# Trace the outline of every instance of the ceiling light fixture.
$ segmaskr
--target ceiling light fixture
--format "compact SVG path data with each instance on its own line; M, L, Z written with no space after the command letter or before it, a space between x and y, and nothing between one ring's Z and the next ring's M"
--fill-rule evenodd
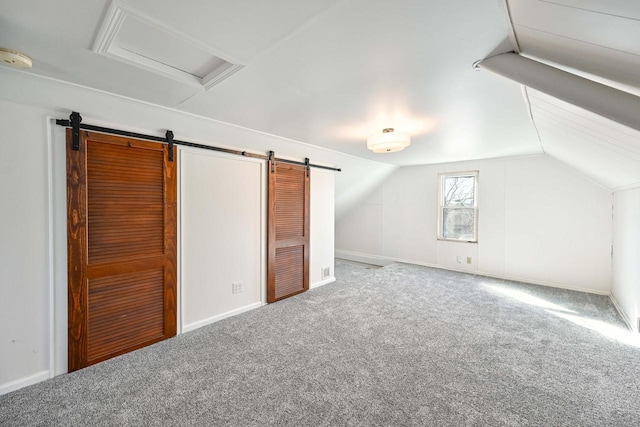
M377 133L371 136L367 140L367 148L371 150L375 153L384 153L400 151L411 145L411 139L409 133L395 132L393 128L384 128L381 133Z
M28 69L32 67L32 59L28 56L17 51L5 48L0 48L0 61L15 68Z

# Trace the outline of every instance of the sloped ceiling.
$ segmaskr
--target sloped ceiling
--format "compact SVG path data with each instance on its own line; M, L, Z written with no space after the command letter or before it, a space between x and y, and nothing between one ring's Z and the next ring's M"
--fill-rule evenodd
M509 0L510 13L521 54L578 75L613 87L640 97L640 2L623 0ZM613 191L640 186L640 132L534 90L526 89L525 101L530 104L532 118L537 129L545 152Z
M514 50L507 10L503 0L467 0L432 2L421 0L288 0L268 1L191 0L185 1L115 0L118 7L225 60L245 67L207 91L137 66L91 51L112 3L105 0L0 0L0 45L20 50L34 58L34 68L28 72L114 93L368 159L395 165L409 165L541 153L541 147L518 87L472 69L473 62L489 55ZM412 134L413 146L400 153L375 154L366 149L366 137L387 127Z
M511 15L519 46L522 54L590 78L628 92L640 95L640 21L640 2L632 0L509 0Z
M640 96L640 2L625 0L465 0L434 2L419 0L282 0L266 2L261 0L182 0L115 0L115 5L151 25L223 60L244 68L207 90L92 51L113 2L109 0L0 0L0 46L23 51L34 58L34 69L25 72L104 91L371 160L398 166L544 153L548 153L612 190L639 184L640 160L637 156L638 133L561 102L485 72L474 72L473 62L496 54L517 49L521 54ZM414 142L405 152L375 155L366 149L366 137L387 127L411 133ZM6 69L0 65L0 85Z
M539 132L545 152L577 170L584 175L614 191L630 187L640 186L640 132L603 117L534 90L527 89L533 119Z

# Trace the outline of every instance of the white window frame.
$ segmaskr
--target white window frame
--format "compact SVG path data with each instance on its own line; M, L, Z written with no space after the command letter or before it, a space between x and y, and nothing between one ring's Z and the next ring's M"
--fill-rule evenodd
M476 171L470 171L443 173L438 174L438 223L437 240L458 242L477 243L478 241L478 215L479 217L478 202L479 171L475 170ZM443 237L444 213L445 208L465 209L474 210L474 236L472 240L467 240L447 238ZM474 206L470 207L450 206L444 206L444 186L445 178L451 178L454 177L474 177Z

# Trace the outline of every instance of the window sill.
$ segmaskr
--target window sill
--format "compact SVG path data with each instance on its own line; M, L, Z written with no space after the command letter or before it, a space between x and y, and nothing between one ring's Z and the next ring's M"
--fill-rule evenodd
M477 244L478 242L477 240L473 241L459 240L455 239L451 239L437 238L438 241L447 242L464 243L473 244Z

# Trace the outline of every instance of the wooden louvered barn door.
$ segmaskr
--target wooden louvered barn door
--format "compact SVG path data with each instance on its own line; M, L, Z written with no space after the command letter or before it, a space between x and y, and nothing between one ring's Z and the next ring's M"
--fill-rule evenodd
M309 233L310 225L309 220L310 186L309 171L307 167L280 163L270 160L268 165L269 177L268 181L269 185L268 233L267 302L272 302L309 290Z
M168 146L161 144L95 133L80 132L80 151L72 150L71 130L67 130L68 271L68 368L70 372L176 335L176 163L168 161Z

